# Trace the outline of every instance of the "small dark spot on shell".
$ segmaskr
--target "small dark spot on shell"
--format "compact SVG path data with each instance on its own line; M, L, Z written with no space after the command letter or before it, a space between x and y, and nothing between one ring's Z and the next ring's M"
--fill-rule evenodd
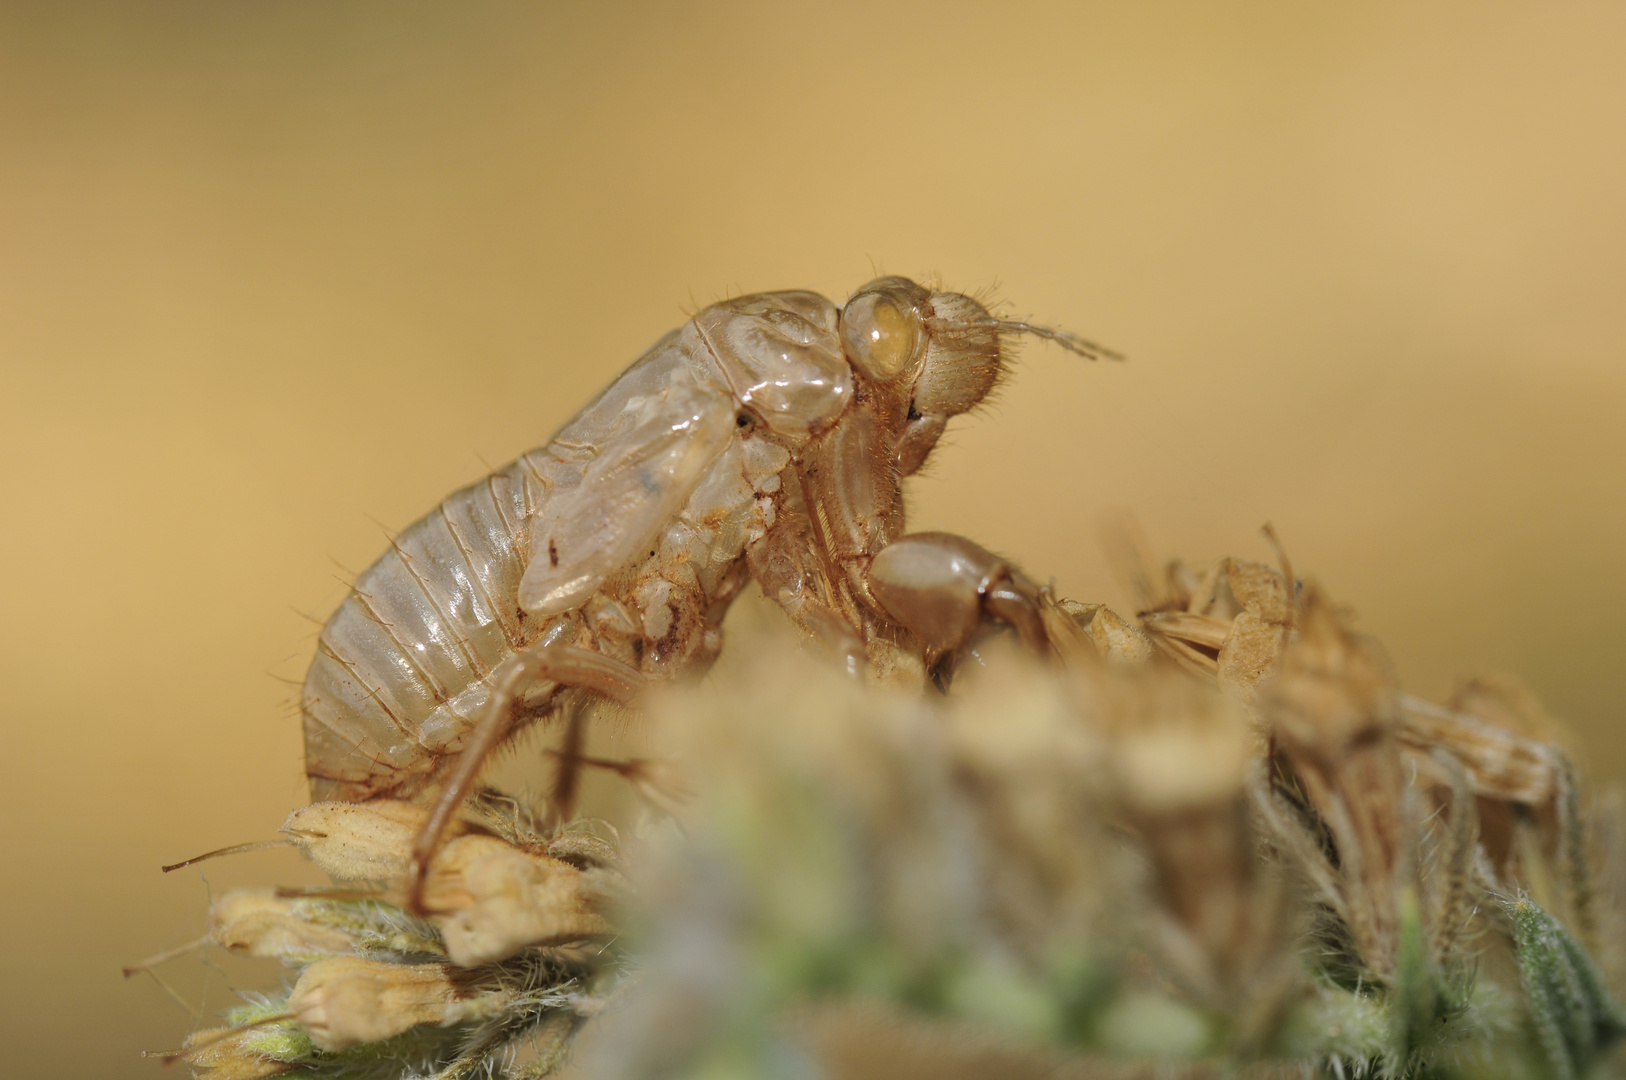
M548 552L551 566L558 567L560 560L555 543L550 539L548 546Z

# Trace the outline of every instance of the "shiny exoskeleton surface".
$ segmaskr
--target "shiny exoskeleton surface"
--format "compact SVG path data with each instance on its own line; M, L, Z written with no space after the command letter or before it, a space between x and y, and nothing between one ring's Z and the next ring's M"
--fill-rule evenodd
M315 799L426 798L439 791L436 814L419 845L424 856L472 786L486 754L524 724L595 696L628 702L645 684L710 665L721 648L720 623L730 603L752 579L800 626L856 672L911 653L930 667L988 621L1007 623L1037 652L1047 649L1032 582L975 543L949 534L906 534L901 481L924 464L950 418L981 403L1005 369L1004 345L1014 334L1033 333L1090 356L1100 351L1062 332L996 318L971 297L888 276L865 285L843 307L805 290L751 295L712 305L663 337L543 446L450 497L394 539L391 549L362 574L323 630L302 696L308 774Z

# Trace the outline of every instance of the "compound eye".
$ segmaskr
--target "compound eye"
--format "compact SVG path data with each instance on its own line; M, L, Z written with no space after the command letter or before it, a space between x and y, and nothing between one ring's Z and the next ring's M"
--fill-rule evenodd
M844 348L852 362L868 377L878 382L889 382L909 368L917 354L922 336L919 315L882 295L870 293L854 297L841 312L841 331Z

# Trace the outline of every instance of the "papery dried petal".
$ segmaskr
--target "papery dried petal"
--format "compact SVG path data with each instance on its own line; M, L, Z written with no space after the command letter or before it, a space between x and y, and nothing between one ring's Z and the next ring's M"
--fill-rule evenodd
M1399 719L1398 695L1390 668L1373 643L1351 632L1335 609L1312 587L1305 590L1298 623L1300 635L1288 649L1277 677L1269 684L1261 704L1279 749L1336 844L1337 872L1344 894L1344 914L1361 957L1373 971L1385 976L1393 970L1397 943L1399 890L1412 871L1409 861L1413 842L1407 822L1408 785L1393 734Z
M1554 797L1559 753L1554 747L1455 710L1438 706L1409 695L1401 695L1400 722L1395 734L1406 744L1425 750L1441 746L1463 763L1476 794L1537 806Z
M1179 664L1195 674L1214 677L1218 671L1218 655L1231 631L1231 620L1204 614L1185 612L1149 613L1143 617L1143 627L1152 641Z
M1484 722L1543 744L1561 745L1566 737L1559 724L1552 719L1533 692L1518 679L1503 674L1477 676L1464 682L1455 689L1448 703L1452 710L1473 716Z

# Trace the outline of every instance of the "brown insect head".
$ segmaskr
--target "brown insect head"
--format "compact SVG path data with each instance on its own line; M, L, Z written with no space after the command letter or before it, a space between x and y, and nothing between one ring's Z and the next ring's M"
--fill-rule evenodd
M1089 358L1121 358L1065 331L994 317L982 303L964 294L931 290L904 277L890 276L873 280L851 295L840 316L842 346L855 369L906 415L895 461L901 475L910 475L919 469L951 417L968 411L987 398L1005 367L1004 335L1033 334Z

